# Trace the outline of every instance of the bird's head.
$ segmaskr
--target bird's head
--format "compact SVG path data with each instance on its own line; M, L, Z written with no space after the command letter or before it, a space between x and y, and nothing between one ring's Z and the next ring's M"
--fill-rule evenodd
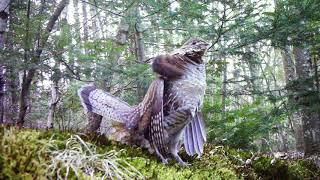
M191 38L182 45L178 50L179 54L182 54L187 56L195 60L195 59L200 60L202 62L201 58L209 47L210 45L210 44L199 38Z

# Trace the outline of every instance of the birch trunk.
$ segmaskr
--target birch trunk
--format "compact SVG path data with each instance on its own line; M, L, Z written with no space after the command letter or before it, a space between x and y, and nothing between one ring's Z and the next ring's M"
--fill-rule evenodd
M58 102L59 102L60 97L59 92L58 83L59 82L55 81L52 86L51 89L51 99L49 105L49 110L47 120L47 129L53 129L54 125L54 120L56 107Z

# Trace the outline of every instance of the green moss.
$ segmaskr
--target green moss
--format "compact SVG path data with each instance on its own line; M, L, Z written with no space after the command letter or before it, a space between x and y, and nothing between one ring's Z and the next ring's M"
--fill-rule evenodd
M185 153L181 153L182 158L193 165L189 168L181 167L176 164L172 161L169 165L164 165L158 161L154 155L150 155L145 149L130 147L109 141L105 137L86 136L82 136L83 139L96 145L97 147L96 153L103 153L112 150L119 152L118 157L124 160L132 165L148 179L229 179L295 179L313 179L320 176L319 169L308 161L304 160L288 161L278 160L271 164L271 158L262 156L257 160L253 161L251 165L244 165L244 161L252 156L252 154L244 151L240 151L226 147L219 146L207 145L203 156L199 159L195 157L188 157ZM14 128L0 128L0 179L46 179L48 175L55 179L55 174L48 174L47 166L51 156L46 148L59 149L64 149L67 140L72 133L65 133L52 131L18 130ZM68 178L76 179L73 173ZM81 177L85 177L85 173L79 172Z
M41 149L40 140L38 142L39 132L24 131L19 132L14 129L5 130L5 129L1 131L0 139L1 141L1 146L0 153L2 158L0 167L2 168L0 175L0 179L6 179L12 177L18 177L24 179L30 179L40 176L44 174L44 169L41 164L41 159L46 157L41 154Z
M267 157L262 157L252 163L254 164L252 165L255 172L259 177L263 177L265 179L287 179L288 175L288 171L287 164L282 161L279 160L272 163L272 159Z
M320 175L320 170L314 165L316 164L309 162L311 161L302 160L298 160L298 161L290 163L288 167L288 174L290 175L290 179L307 179L311 177L319 177Z
M257 177L263 177L263 179L313 179L319 177L320 173L319 169L311 162L306 160L295 160L297 161L289 160L276 160L272 163L271 164L272 158L266 157L261 157L253 163L253 168L254 172L259 176Z

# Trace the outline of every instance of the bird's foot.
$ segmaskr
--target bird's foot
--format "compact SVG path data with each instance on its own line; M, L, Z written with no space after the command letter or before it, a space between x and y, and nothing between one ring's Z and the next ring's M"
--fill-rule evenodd
M178 165L185 167L191 167L193 165L182 161L177 163L180 164Z
M187 167L189 167L193 164L189 164L183 161L177 153L173 153L173 155L176 160L180 166Z
M154 149L156 154L159 158L163 164L168 164L168 159L167 158L163 158L165 157L161 154L156 146L154 146Z
M162 163L166 165L167 163L168 165L168 159L163 158L162 160L161 158Z

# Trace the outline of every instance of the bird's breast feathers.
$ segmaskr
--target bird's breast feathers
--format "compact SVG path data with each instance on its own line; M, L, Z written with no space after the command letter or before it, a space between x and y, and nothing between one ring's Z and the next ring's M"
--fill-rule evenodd
M166 97L164 105L165 115L164 120L164 124L169 134L173 135L180 131L194 118L196 113L198 113L201 106L202 106L206 87L206 81L205 68L204 64L189 64L186 69L185 74L178 79L170 80L167 81L167 89L165 97Z
M182 106L196 106L193 108L198 108L199 104L201 105L203 101L204 96L206 87L206 81L205 68L204 64L198 64L196 65L190 64L186 70L186 72L180 79L174 80L171 82L171 91L175 92L176 95L179 100L180 98L180 102L183 102Z

